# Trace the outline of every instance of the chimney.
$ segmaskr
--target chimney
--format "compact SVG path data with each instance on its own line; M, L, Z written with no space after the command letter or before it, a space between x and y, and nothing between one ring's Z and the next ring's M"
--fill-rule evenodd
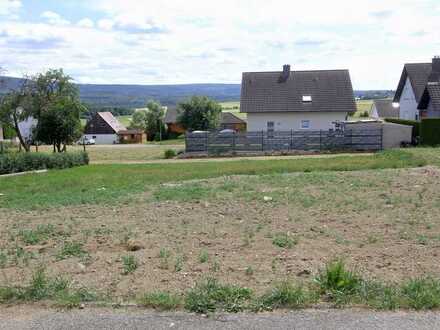
M283 70L279 78L279 82L281 83L287 81L290 75L290 66L289 64L285 64L284 66L283 64Z
M432 60L432 71L435 72L440 73L440 56L435 56Z
M432 60L432 70L430 75L428 79L428 82L440 82L440 58L439 56L435 56Z

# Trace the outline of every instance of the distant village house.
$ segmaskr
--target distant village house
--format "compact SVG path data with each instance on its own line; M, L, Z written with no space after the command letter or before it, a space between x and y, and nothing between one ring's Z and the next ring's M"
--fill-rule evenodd
M393 100L389 100L387 99L385 100L374 100L371 110L371 117L376 119L395 118L399 118L400 107L399 107L398 103L393 102Z
M229 112L221 112L220 124L219 129L231 129L238 132L245 131L246 129L246 121ZM178 115L178 111L177 108L168 108L165 117L164 121L167 126L169 132L179 134L183 134L186 130L179 124L177 119Z
M111 112L98 112L87 122L83 136L87 139L94 139L96 144L106 144L129 143L143 143L145 140L145 135L142 130L132 129L128 129L115 118Z
M297 71L290 71L290 65L284 65L283 71L267 72L245 72L242 77L240 111L247 114L247 131L268 131L313 130L326 130L334 128L336 122L344 122L348 116L356 111L356 107L351 80L348 70Z
M399 115L400 119L418 120L421 118L427 118L440 117L440 57L434 57L431 63L415 63L405 64L401 76L394 99L394 102L400 103L400 110Z

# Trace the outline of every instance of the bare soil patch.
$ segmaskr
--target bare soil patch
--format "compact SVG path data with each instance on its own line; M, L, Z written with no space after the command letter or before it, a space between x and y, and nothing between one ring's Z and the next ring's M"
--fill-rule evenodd
M236 176L155 186L133 201L122 204L55 208L46 210L30 211L3 210L0 216L0 286L18 284L28 281L38 267L45 266L50 275L59 275L72 279L75 285L88 287L113 297L128 298L146 292L160 290L180 292L191 287L203 277L211 275L223 282L237 284L262 292L277 282L287 279L299 281L311 279L325 263L336 258L343 258L349 266L357 269L364 277L393 282L424 275L440 276L440 221L439 217L440 197L438 190L440 171L435 167L411 169L348 172L280 174L263 176ZM135 270L125 275L122 256L133 255L138 264ZM290 248L274 245L274 238L283 233L294 242ZM66 251L66 243L76 243L84 254L74 249Z

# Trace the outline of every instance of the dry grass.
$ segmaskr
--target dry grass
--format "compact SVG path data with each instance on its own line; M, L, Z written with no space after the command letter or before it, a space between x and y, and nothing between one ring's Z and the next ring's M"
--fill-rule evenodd
M157 159L163 159L165 150L172 149L176 151L185 149L183 145L170 145L166 144L162 145L158 144L133 144L131 145L102 145L86 146L86 150L89 155L91 163L118 163L146 161ZM45 152L52 152L52 146L40 146L38 151ZM82 151L84 146L78 146L68 146L68 151Z
M281 280L310 281L328 261L337 258L345 259L349 267L358 271L366 278L395 282L414 277L428 275L440 277L440 231L438 186L440 182L440 172L435 166L416 169L397 169L350 172L323 172L250 176L235 176L166 184L154 184L132 201L110 205L68 206L55 209L32 211L2 210L0 217L0 285L20 284L29 280L41 264L46 265L50 276L63 275L81 285L91 288L100 294L121 297L133 297L139 293L157 291L182 292L207 276L213 276L223 282L249 287L260 294ZM41 228L51 228L48 234L44 233L34 246L24 240L23 232L42 232ZM138 267L132 272L123 272L126 267L122 261L127 254L132 255ZM285 233L287 241L295 241L288 249L272 243L279 233ZM58 258L67 244L81 246L81 254L64 254L65 258ZM131 251L137 242L142 248Z

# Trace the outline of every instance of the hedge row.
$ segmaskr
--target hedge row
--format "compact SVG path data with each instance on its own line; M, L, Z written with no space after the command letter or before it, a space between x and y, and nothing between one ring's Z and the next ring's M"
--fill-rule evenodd
M420 136L421 144L425 145L434 146L440 145L440 118L425 118L427 119L422 119L421 123L421 127Z
M421 125L420 121L413 120L409 120L394 118L385 118L386 123L387 122L405 125L411 126L413 127L412 134L412 142L416 145L420 138Z
M47 169L62 169L89 164L89 158L87 152L63 153L55 153L51 154L43 153L36 153L28 152L26 153L6 153L0 155L0 174L6 174L29 171Z

